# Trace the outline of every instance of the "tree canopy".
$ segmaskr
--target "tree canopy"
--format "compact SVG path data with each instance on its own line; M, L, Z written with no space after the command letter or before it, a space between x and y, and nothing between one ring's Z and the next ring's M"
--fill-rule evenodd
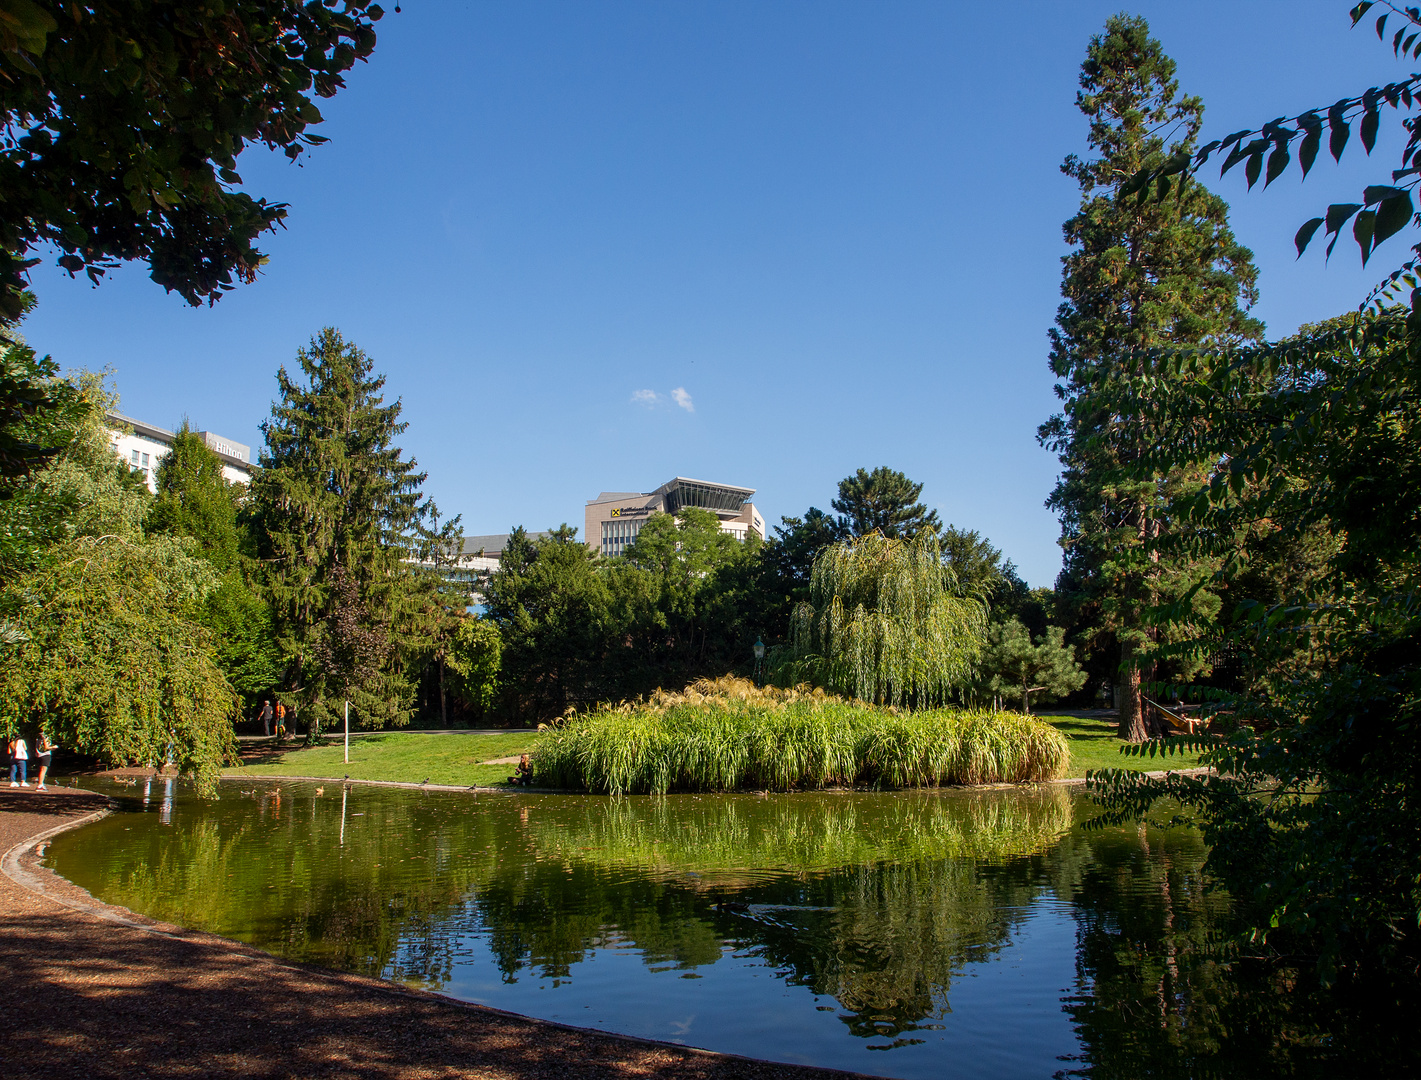
M806 681L869 702L923 708L942 703L966 683L981 652L986 623L985 609L979 601L956 594L953 574L944 566L935 536L924 531L914 539L886 538L873 531L863 537L834 544L820 552L812 576L810 601L795 608L791 643L773 653L769 666L772 679L782 686Z
M912 481L901 472L881 466L869 472L862 468L839 482L837 497L831 501L832 508L839 512L837 526L842 536L860 537L874 531L887 538L914 538L923 533L935 534L941 526L937 513L918 501L923 485Z
M0 319L15 320L22 312L23 277L35 248L47 244L60 250L59 266L97 281L106 270L127 259L147 261L154 281L193 304L215 300L239 281L252 281L264 258L253 242L286 218L287 206L241 192L236 158L253 142L295 158L324 139L308 131L323 119L314 99L332 97L344 84L344 74L376 46L373 24L384 14L378 4L357 0L310 4L294 0L244 0L240 3L62 3L57 0L12 0L0 25L0 105L6 125L0 148Z
M418 543L418 525L429 509L420 490L425 477L394 441L407 427L399 419L402 404L383 401L384 376L374 376L372 359L333 328L325 328L296 356L306 385L280 369L277 378L280 396L263 428L266 441L261 470L252 483L253 524L282 652L289 658L286 689L320 726L333 720L347 697L357 706L362 722L375 726L407 722L411 689L401 658L418 644L417 607L409 602L416 580L406 560Z
M231 721L237 698L219 663L212 636L198 618L202 603L219 583L211 564L196 555L191 538L147 534L144 524L152 500L144 481L113 454L103 410L111 403L96 378L86 376L73 389L86 402L85 418L65 449L23 482L24 494L53 509L53 526L33 538L34 554L0 589L0 722L9 733L43 726L62 744L112 761L157 765L169 760L195 773L201 787L210 790L220 766L234 751Z

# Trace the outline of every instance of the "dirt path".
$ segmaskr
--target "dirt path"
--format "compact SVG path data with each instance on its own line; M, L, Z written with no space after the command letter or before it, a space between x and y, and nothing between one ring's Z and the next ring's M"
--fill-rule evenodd
M66 789L45 794L0 789L0 973L0 1074L9 1080L99 1080L142 1077L360 1078L367 1080L479 1077L515 1080L670 1077L716 1080L841 1080L850 1074L743 1059L561 1026L413 991L389 983L290 964L227 939L173 927L98 904L90 895L38 866L33 838L106 808L102 797Z

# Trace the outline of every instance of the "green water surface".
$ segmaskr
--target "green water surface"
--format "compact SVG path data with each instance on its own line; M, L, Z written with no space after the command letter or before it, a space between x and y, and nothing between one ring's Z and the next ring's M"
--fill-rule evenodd
M1236 958L1219 947L1231 928L1228 898L1205 887L1201 836L1188 826L1088 829L1089 801L1073 789L604 798L579 795L464 794L246 780L222 784L220 801L201 801L180 783L98 787L121 800L122 812L54 839L47 855L51 867L101 898L159 918L237 938L285 957L396 980L535 1016L755 1056L903 1077L1142 1077L1355 1075L1398 1054L1389 1041L1283 965Z

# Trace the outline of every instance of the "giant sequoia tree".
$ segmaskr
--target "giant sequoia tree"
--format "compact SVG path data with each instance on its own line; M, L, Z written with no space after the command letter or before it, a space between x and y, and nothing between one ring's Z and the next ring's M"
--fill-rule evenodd
M1153 643L1142 613L1152 604L1189 594L1207 617L1211 596L1189 590L1210 572L1209 565L1193 565L1183 553L1162 562L1155 542L1170 525L1164 504L1202 481L1204 465L1188 462L1144 478L1121 472L1159 437L1147 415L1112 412L1104 398L1114 382L1138 372L1137 349L1235 343L1260 336L1263 327L1245 313L1257 295L1251 253L1237 243L1227 225L1227 205L1196 182L1177 199L1141 202L1120 192L1135 174L1193 149L1202 118L1201 100L1180 94L1173 63L1139 17L1118 15L1090 43L1080 77L1079 107L1090 122L1088 159L1071 155L1061 168L1081 186L1082 206L1063 228L1072 250L1063 260L1062 302L1052 334L1050 361L1065 408L1041 428L1041 441L1060 455L1063 473L1047 504L1060 514L1069 579L1079 585L1075 597L1098 633L1118 646L1123 694L1119 735L1135 742L1147 737L1141 709L1139 655Z
M317 728L338 716L343 699L350 698L364 724L407 723L409 698L408 657L422 633L412 593L420 586L405 561L417 541L416 527L428 509L420 494L424 476L394 442L407 426L399 421L401 403L384 404L384 377L373 375L372 360L332 328L325 328L296 357L308 385L293 380L284 367L277 374L280 396L263 428L266 442L261 471L253 483L254 521L281 648L290 661L283 688Z

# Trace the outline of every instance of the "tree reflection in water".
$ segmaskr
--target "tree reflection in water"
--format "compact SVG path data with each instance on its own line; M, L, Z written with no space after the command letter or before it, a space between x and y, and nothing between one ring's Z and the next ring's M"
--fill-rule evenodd
M1340 1050L1326 995L1298 993L1298 976L1273 965L1224 962L1220 944L1230 928L1227 898L1205 890L1200 836L1188 827L1085 830L1086 800L1064 788L995 791L640 797L458 795L352 788L346 800L295 784L244 791L226 784L220 802L203 804L182 791L166 828L151 814L119 814L54 840L50 865L104 899L178 923L232 936L287 957L439 989L450 984L476 936L486 944L505 983L531 977L557 984L599 949L633 947L650 971L713 968L727 951L757 956L785 982L837 1001L846 1031L880 1046L911 1045L947 1022L954 981L968 965L989 962L1008 946L1043 900L1069 904L1077 926L1076 984L1062 1002L1081 1044L1064 1074L1099 1076L1287 1075L1374 1058L1380 1044L1361 1021L1346 1028L1350 1049Z

